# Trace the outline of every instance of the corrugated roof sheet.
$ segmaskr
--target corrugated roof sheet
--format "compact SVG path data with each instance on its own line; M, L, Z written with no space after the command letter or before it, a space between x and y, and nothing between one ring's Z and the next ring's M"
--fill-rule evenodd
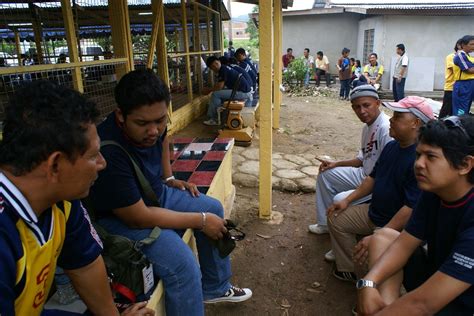
M474 9L474 1L470 2L454 2L442 3L424 2L402 3L384 3L380 2L378 3L362 1L360 2L353 2L344 3L340 2L335 3L331 2L329 6L334 7L357 8L372 9L399 10L438 10L461 9Z

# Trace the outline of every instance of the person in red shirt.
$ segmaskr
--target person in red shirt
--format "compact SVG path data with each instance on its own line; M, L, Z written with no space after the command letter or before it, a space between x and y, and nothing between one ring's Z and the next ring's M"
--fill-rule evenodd
M294 59L295 58L292 53L293 53L292 47L287 49L287 54L286 54L282 56L283 67L284 71L288 66Z

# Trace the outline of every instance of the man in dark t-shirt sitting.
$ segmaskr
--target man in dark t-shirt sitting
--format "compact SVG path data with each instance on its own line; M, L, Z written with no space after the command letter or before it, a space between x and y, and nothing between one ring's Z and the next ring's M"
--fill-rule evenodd
M144 246L143 251L152 262L155 275L163 279L165 291L165 303L167 315L204 315L203 301L208 303L229 302L239 302L249 299L253 293L248 289L237 288L230 283L231 272L230 257L221 258L216 248L211 243L210 239L221 239L226 230L222 204L217 200L199 193L195 184L175 179L171 171L169 145L166 128L170 95L167 86L150 69L132 71L124 76L115 88L115 98L119 106L97 129L102 141L116 141L134 158L158 199L159 206L144 195L138 182L129 156L118 146L105 146L100 150L107 162L107 168L101 172L90 193L90 200L98 216L98 221L108 232L125 236L133 240L141 240L147 237L155 226L162 227L160 236L149 246ZM183 242L179 233L188 228L194 228L199 257L199 264L190 248Z
M382 229L376 233L369 246L370 258L369 263L371 268L368 274L358 282L358 309L365 315L473 315L474 307L474 217L474 118L470 116L452 117L437 121L432 121L420 130L416 161L414 167L419 187L423 192L404 231L399 233L390 229ZM425 264L418 272L419 277L423 279L419 287L400 298L401 274L410 257L423 243L428 250L421 253L425 256Z
M362 263L367 255L367 248L373 232L376 228L387 227L401 231L404 227L420 194L415 178L413 167L418 130L422 125L433 118L433 112L426 99L418 97L408 97L397 103L384 103L384 105L395 112L390 120L390 134L395 140L386 145L377 161L371 174L365 178L358 188L343 200L336 202L328 208L328 226L337 268L333 273L336 278L346 281L356 281L353 253L356 242L356 235L369 235L361 240L355 249L355 258ZM372 193L372 199L370 204L349 205L354 201Z
M206 61L206 65L214 72L218 74L218 81L213 88L209 89L204 92L212 92L207 113L208 118L209 119L203 122L205 125L214 126L218 125L217 118L218 117L217 110L222 104L225 101L230 99L234 88L236 89L235 100L241 100L246 102L246 106L250 106L252 99L252 82L247 79L238 71L229 66L222 65L218 58L214 56L210 56Z

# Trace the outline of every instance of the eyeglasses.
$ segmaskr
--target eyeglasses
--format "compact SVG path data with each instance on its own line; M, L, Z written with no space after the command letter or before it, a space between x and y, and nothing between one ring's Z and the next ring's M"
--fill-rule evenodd
M447 117L442 119L442 120L448 128L459 128L462 132L467 138L471 138L463 126L462 123L461 119L457 116L451 116Z

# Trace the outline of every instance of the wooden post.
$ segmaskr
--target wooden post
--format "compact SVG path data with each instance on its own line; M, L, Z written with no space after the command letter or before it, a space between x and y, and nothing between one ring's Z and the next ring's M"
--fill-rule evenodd
M210 12L208 9L207 14L207 27L208 43L208 47L209 51L210 51L214 50L213 39L211 28L211 21ZM215 83L214 76L212 72L213 71L209 71L208 76L210 79L208 83L212 86L214 86ZM215 25L213 25L213 30L215 29Z
M160 21L160 17L164 8L163 7L163 1L161 0L152 0L152 8L153 18L152 29L149 48L148 50L148 54L147 67L151 69L153 65L153 60L158 39L159 33Z
M259 51L260 79L260 126L260 146L259 155L260 159L259 164L260 173L259 182L259 216L262 218L270 218L272 209L272 75L273 53L273 46L272 41L273 35L272 20L273 0L259 1L259 36L260 40Z
M273 15L274 23L274 79L273 86L274 100L273 123L273 129L279 129L280 110L282 98L282 94L280 90L280 86L282 82L282 60L281 56L282 46L282 5L281 0L274 0L274 17Z
M127 58L128 62L124 64L117 65L116 70L117 80L130 71L134 69L132 43L129 19L127 0L110 0L108 4L110 25L111 25L112 41L114 49L114 53L115 57L120 57Z
M61 0L61 8L65 26L65 30L68 47L69 58L71 63L75 63L79 62L79 55L78 51L76 34L75 27L71 5L69 0ZM72 71L73 83L74 89L82 93L84 92L84 88L83 83L81 69L80 67L75 67Z
M194 3L194 28L193 26L194 32L194 52L201 51L201 47L200 26L200 22L199 7L197 3ZM194 71L197 76L198 84L198 88L199 94L201 94L203 90L203 78L201 66L201 55L194 55L195 61L195 66Z
M36 55L37 53L39 63L42 64L44 63L43 54L43 50L41 45L42 37L42 27L40 18L37 11L38 9L39 8L30 1L28 4L30 10L32 15L32 25L34 33L34 37L36 49Z
M14 29L15 45L17 54L18 66L24 66L22 65L21 52L21 48L20 37L19 33L17 29Z
M185 50L186 56L185 55L186 70L188 97L188 102L191 102L193 98L192 84L190 67L191 67L189 52L189 42L187 24L187 13L186 2L185 0L181 0L182 22L184 41Z

